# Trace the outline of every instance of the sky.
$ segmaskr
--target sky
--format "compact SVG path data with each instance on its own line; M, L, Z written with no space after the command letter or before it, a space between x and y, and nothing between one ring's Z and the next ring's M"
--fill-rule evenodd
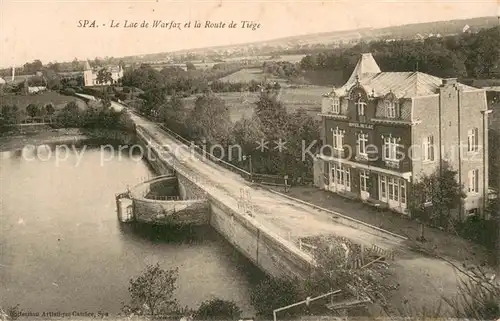
M0 0L0 67L7 67L38 59L45 63L57 61L70 61L75 58L82 59L110 56L118 57L141 54L164 52L183 49L225 45L266 40L295 35L370 27L374 28L422 22L500 15L500 0L401 0L300 1L262 0L213 1L199 0L172 1L152 0L123 1L67 0ZM123 28L124 20L136 22L159 20L181 22L181 29ZM206 21L229 23L234 20L238 28L204 28ZM95 21L99 28L78 28L78 21L85 20ZM241 20L252 21L260 24L260 29L241 28ZM111 19L122 24L117 28L110 28ZM193 28L195 20L202 22L202 28ZM187 20L192 22L191 28L182 28Z

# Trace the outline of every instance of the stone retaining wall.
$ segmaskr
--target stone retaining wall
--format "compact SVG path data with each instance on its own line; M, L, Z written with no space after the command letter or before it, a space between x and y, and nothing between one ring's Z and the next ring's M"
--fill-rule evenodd
M310 257L304 253L297 250L295 246L271 232L250 218L244 217L242 213L238 213L214 198L209 198L211 211L210 220L210 225L226 238L229 242L258 267L268 274L275 277L290 277L307 278L310 274L312 270L312 261Z
M210 210L209 203L205 200L166 201L158 201L142 199L133 199L133 210L135 218L138 222L159 224L172 225L205 225L209 224L210 216Z

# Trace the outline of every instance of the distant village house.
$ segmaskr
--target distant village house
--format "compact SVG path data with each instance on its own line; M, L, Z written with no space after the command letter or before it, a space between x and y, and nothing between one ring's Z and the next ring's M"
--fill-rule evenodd
M84 77L84 86L100 86L112 84L110 82L106 83L102 83L98 82L97 77L99 70L98 68L92 68L87 60L85 63L83 75ZM117 83L123 76L123 69L119 66L113 66L109 67L104 67L111 73L112 83Z

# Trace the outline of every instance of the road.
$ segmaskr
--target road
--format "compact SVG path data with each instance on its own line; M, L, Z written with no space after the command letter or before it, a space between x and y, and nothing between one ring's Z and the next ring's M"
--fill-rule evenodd
M132 114L132 119L145 130L157 143L174 151L176 166L183 171L195 176L198 180L211 195L233 209L238 209L238 204L241 204L241 190L249 191L250 201L253 206L252 216L255 221L287 240L294 242L303 237L323 235L333 235L346 238L356 243L368 246L374 244L386 250L396 250L401 247L404 240L389 236L385 237L356 229L342 224L336 221L332 214L318 210L278 195L261 188L256 188L252 186L241 176L213 163L209 160L205 160L192 156L190 151L183 144L172 138L161 129L159 125Z

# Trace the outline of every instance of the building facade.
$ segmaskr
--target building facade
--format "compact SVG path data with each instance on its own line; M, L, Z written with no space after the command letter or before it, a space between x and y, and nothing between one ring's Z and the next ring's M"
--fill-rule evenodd
M112 82L102 83L98 81L97 77L99 70L97 69L92 69L88 61L86 61L84 67L83 78L84 76L84 86L99 86L108 85L113 83L117 83L123 76L123 69L119 66L106 67L107 71L111 73Z
M346 84L333 90L323 97L321 115L322 121L322 148L315 158L315 184L320 188L382 206L404 214L408 214L408 200L412 185L423 175L438 171L442 160L458 171L458 179L463 185L467 196L458 214L463 218L468 214L480 213L486 202L488 187L488 112L485 91L458 83L455 79L443 79L419 72L382 72L371 54L363 54Z

